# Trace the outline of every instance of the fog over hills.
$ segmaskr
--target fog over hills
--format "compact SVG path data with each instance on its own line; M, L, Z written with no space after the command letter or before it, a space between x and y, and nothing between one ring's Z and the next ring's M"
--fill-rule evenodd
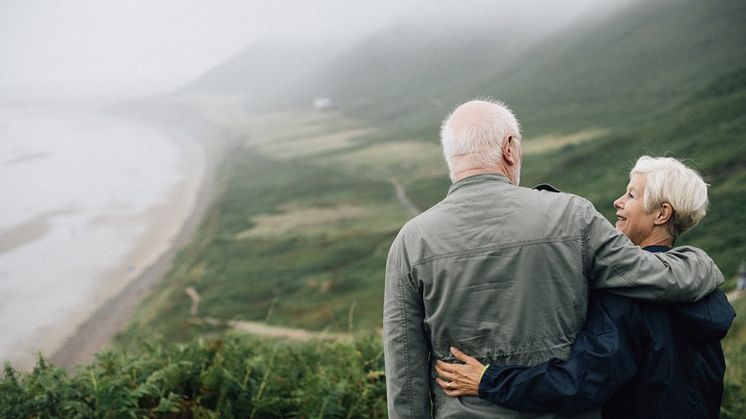
M734 70L746 61L746 31L741 23L746 15L744 2L721 0L706 3L693 0L664 0L653 2L619 2L612 8L589 8L576 15L566 14L554 20L546 12L506 14L506 10L489 2L473 2L457 13L442 3L421 10L419 16L402 18L359 42L354 39L311 43L266 41L254 44L185 87L182 92L208 92L241 96L248 107L257 109L307 108L316 96L330 97L341 112L410 130L431 129L454 104L472 97L495 97L505 100L518 112L530 132L569 131L591 125L607 125L619 122L620 117L632 118L631 123L641 122L649 113L668 108L718 76Z
M271 103L278 103L275 99L278 93L297 83L327 62L340 46L332 47L327 43L309 41L305 42L295 42L263 40L251 45L193 81L177 92L177 94L212 94L238 97L249 107L255 109L264 109Z
M725 0L704 3L693 0L663 0L652 3L634 3L612 13L586 16L557 31L521 33L521 25L496 27L474 25L462 30L408 32L405 28L381 34L342 56L302 83L306 86L325 86L326 94L337 99L348 112L377 120L403 119L406 126L436 125L444 113L461 101L480 96L496 97L507 101L519 114L527 129L539 132L580 129L586 126L618 124L621 118L633 118L623 124L640 123L652 113L669 108L721 75L733 71L746 63L746 27L740 23L746 18L746 3Z
M352 37L311 42L300 40L273 41L267 40L253 44L186 86L180 92L195 92L244 95L249 106L260 108L305 107L317 96L330 97L341 108L380 112L388 108L383 102L413 97L436 103L447 92L460 90L479 81L498 74L531 46L573 21L595 19L610 14L630 1L618 2L611 8L592 7L599 2L585 1L564 5L549 1L537 2L535 9L513 2L498 2L473 0L459 4L448 2L432 2L413 7L410 13L363 40Z

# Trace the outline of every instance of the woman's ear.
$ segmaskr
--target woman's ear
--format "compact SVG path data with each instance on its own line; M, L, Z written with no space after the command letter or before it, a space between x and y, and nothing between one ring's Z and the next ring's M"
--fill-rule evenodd
M655 212L655 216L654 225L663 225L667 223L672 218L673 214L673 210L672 206L668 203L664 202Z

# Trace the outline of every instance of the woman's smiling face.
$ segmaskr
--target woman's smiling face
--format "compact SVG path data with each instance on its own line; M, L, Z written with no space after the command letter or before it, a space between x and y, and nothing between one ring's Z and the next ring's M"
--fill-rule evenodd
M623 233L636 245L640 245L652 232L655 226L655 216L653 211L647 213L644 208L643 201L645 186L646 174L635 173L632 176L625 192L621 197L614 201L614 206L617 215L616 228Z

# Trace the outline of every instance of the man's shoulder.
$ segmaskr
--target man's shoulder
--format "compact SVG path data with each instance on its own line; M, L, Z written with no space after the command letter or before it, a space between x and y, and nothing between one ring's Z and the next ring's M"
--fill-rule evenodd
M569 202L582 207L592 206L592 203L587 199L578 195L562 191L550 184L546 183L540 183L529 189L531 191L543 199L549 201L556 201Z
M400 230L400 236L402 233L409 234L415 234L420 233L424 230L427 231L429 226L430 227L437 224L450 215L450 212L445 203L446 199L443 199L406 222Z
M527 220L537 221L541 220L564 219L568 221L574 218L578 213L582 213L594 208L590 201L577 195L550 189L518 187L514 187L506 191L509 199L505 200L500 197L489 196L481 197L482 205L464 205L466 202L447 197L405 223L400 230L396 240L420 239L457 225L463 226L463 222L473 216L481 222L481 214L488 218L493 205L498 206L507 201L514 210ZM470 207L474 209L465 209Z
M587 217L589 212L596 210L593 204L587 199L574 194L560 191L546 184L543 184L533 188L523 188L527 199L530 203L528 206L528 212L534 211L545 214L543 216L558 223L562 223Z

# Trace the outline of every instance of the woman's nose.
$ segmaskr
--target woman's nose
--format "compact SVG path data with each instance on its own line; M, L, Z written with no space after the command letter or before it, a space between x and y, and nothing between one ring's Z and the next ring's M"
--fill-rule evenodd
M613 203L614 208L618 209L622 209L623 207L623 200L624 196L617 198Z

